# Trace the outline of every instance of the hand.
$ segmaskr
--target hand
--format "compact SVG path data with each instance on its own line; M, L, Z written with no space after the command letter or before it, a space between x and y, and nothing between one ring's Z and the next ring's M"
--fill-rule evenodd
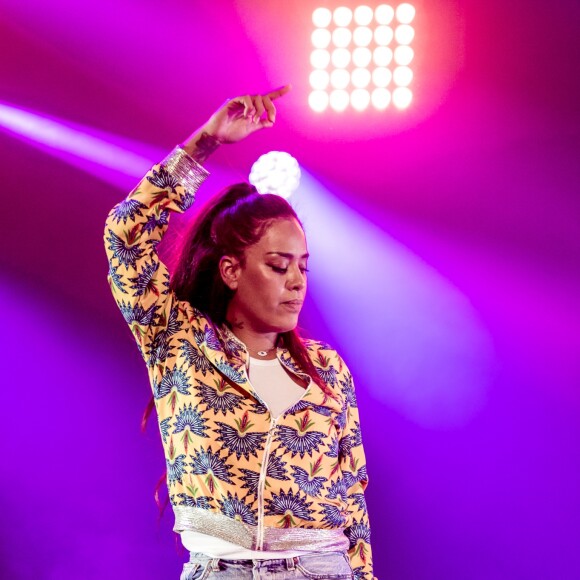
M275 124L276 110L273 101L283 96L291 90L291 86L287 85L263 95L245 95L228 100L223 106L214 113L201 130L207 134L216 139L221 143L234 143L263 128L271 127Z

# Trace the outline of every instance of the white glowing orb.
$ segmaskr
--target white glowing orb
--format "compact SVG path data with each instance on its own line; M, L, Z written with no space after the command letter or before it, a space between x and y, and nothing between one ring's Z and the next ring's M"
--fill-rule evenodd
M387 47L377 47L373 53L373 60L376 65L381 67L386 66L390 64L393 57L393 53L391 49Z
M324 69L329 65L330 61L330 54L327 50L321 49L314 49L311 54L310 61L313 68L320 69Z
M393 8L391 6L383 4L378 6L375 10L375 18L378 23L384 25L388 25L393 19L395 13Z
M310 73L310 77L309 78L311 87L316 90L324 90L328 86L330 79L328 72L324 70L316 69Z
M354 87L359 88L364 88L368 86L371 80L371 74L369 70L365 68L357 68L352 71L351 76L352 83Z
M413 78L412 70L408 67L404 66L399 66L394 69L393 74L393 80L396 85L401 86L408 86L411 82Z
M330 76L330 83L334 89L345 89L348 85L350 81L350 74L347 70L343 69L334 69Z
M332 64L337 68L346 68L349 64L351 59L351 55L350 51L345 48L336 48L332 53L332 58L331 56Z
M335 111L340 112L344 111L348 107L349 101L349 97L348 93L344 90L334 90L330 95L330 105Z
M324 28L319 28L314 30L311 36L311 40L314 47L321 49L327 48L330 43L331 39L331 35L330 31Z
M349 8L345 7L339 7L334 10L333 16L334 22L337 26L344 27L349 25L352 20L352 12Z
M352 36L352 32L348 28L340 27L334 30L332 34L332 41L336 47L342 47L342 48L346 47L350 44Z
M352 51L352 60L355 66L364 68L370 64L372 57L372 53L368 48L364 47L358 47Z
M312 110L319 113L325 111L329 104L329 97L327 92L322 90L315 90L310 93L308 102Z
M371 97L371 101L374 107L379 110L384 110L389 106L391 99L391 93L387 89L383 88L376 88L372 93Z
M414 18L415 14L415 9L412 5L407 3L403 3L398 6L396 10L396 17L399 22L403 24L410 24Z
M395 48L394 55L394 59L397 64L405 66L410 64L414 57L414 53L413 49L409 46L404 45L400 45Z
M404 109L408 107L412 100L412 93L410 89L406 87L398 87L393 91L392 98L393 103L396 107L400 109Z
M324 28L328 26L331 22L332 18L332 14L330 10L326 8L321 8L314 10L312 17L313 24L320 28Z
M374 36L376 44L380 46L386 46L390 44L393 39L394 34L392 28L388 26L378 26L374 32Z
M263 155L253 164L249 178L250 183L254 185L260 194L269 193L278 195L284 198L288 198L298 187L300 182L300 168L296 159L286 152L272 151Z
M369 25L373 18L373 11L370 7L365 5L361 5L356 8L354 12L354 18L355 22L359 25L365 26Z
M370 101L370 95L367 90L358 88L353 91L350 98L351 104L354 109L358 111L362 111L366 109L369 105Z
M355 45L362 47L368 46L372 41L373 37L373 33L371 29L367 27L361 27L356 28L353 33L353 41Z
M391 73L390 69L384 67L380 67L373 70L372 76L373 82L375 86L383 88L389 85L391 81L392 77L392 73Z
M397 26L395 33L395 38L398 43L402 45L407 45L411 43L414 37L415 32L412 26L404 24Z

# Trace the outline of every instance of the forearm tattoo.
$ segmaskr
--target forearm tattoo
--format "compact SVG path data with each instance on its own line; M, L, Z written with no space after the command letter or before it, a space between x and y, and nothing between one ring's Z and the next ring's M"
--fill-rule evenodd
M194 145L195 149L192 154L192 156L197 162L202 163L218 148L221 143L217 138L203 131Z

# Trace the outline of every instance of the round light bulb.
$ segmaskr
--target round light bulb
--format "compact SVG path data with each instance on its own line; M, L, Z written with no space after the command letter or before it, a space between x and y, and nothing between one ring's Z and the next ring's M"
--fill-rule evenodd
M330 43L331 39L331 35L330 31L324 28L319 28L314 30L311 36L311 40L314 47L322 49L327 48Z
M349 8L345 7L339 7L334 10L333 16L334 22L337 26L344 27L349 25L352 20L352 12Z
M313 24L320 28L325 28L330 24L332 19L332 15L331 11L327 8L321 8L314 10L312 17Z
M395 13L398 21L403 24L410 24L413 20L415 16L415 7L408 3L403 3L398 6Z
M299 165L296 159L286 152L272 151L263 155L253 164L249 178L249 181L255 186L259 193L269 193L276 194L282 197L287 198L299 187L301 173Z
M353 41L355 45L363 47L367 46L371 43L373 38L373 34L371 29L367 27L358 27L354 30L353 37Z
M333 43L336 47L342 47L342 48L346 47L350 44L352 36L350 29L342 27L341 28L337 28L333 31L332 35L332 39Z
M400 45L395 48L394 54L394 58L395 62L399 65L409 65L412 61L414 57L414 53L413 49L409 46L405 45Z
M348 93L344 90L334 90L330 95L330 105L335 111L340 112L344 111L348 107L349 101L349 97Z
M369 70L365 68L357 68L352 71L351 76L352 83L354 87L359 88L363 88L367 87L371 80L371 74Z
M404 109L408 107L411 103L412 99L412 94L411 90L407 87L398 87L393 91L392 98L393 104L399 109Z
M412 26L406 24L402 24L397 27L395 31L395 38L398 43L402 45L407 45L411 43L414 37L415 32Z
M330 54L327 50L321 49L315 49L311 54L310 60L312 67L319 69L323 69L327 67L330 61Z
M393 53L391 49L387 47L376 47L373 53L373 59L374 63L378 66L382 66L384 67L389 65L392 61Z
M392 20L394 16L394 10L391 6L384 4L378 6L375 10L375 18L378 24L384 25L388 25Z
M388 68L380 67L373 70L372 79L375 86L381 88L387 87L390 83L392 78L392 73Z
M349 64L351 59L351 55L350 51L344 48L338 48L333 51L331 56L332 64L337 68L346 68Z
M352 60L355 66L360 67L365 67L369 65L371 61L372 57L372 53L368 48L364 47L357 47L352 53Z
M329 83L329 76L328 72L324 70L316 69L310 73L309 78L310 84L313 89L318 90L325 90Z
M399 66L394 69L393 74L393 80L396 85L401 86L408 86L411 82L413 78L412 70L408 67L404 66Z
M348 85L350 81L350 75L348 71L344 69L334 69L331 74L330 79L330 83L334 89L345 89Z
M391 93L387 89L383 88L376 88L371 95L371 101L374 107L379 110L384 110L389 106L391 99Z
M354 12L354 18L355 22L359 25L365 26L369 25L373 18L373 11L370 7L365 5L361 5L356 8Z
M393 31L391 27L387 26L378 26L375 30L374 35L375 41L377 45L382 46L387 46L392 42L393 38Z
M310 107L316 112L323 112L328 107L329 101L329 97L327 92L320 90L315 90L310 93L308 102Z
M368 91L364 89L358 89L354 90L351 95L350 99L352 107L356 110L361 111L365 110L369 106L370 102L370 95Z

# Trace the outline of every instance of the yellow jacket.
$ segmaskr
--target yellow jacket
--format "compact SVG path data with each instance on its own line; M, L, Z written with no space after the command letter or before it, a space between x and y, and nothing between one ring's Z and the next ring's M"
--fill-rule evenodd
M109 282L115 299L136 340L149 371L167 466L167 485L176 520L175 531L191 530L207 533L253 550L347 550L356 578L372 579L370 531L364 493L368 481L354 388L350 372L338 354L328 346L316 341L305 341L310 358L335 398L329 396L312 380L301 399L279 417L273 417L248 382L246 349L226 327L218 328L205 315L168 291L169 274L155 249L166 230L171 212L184 212L192 203L197 189L208 173L178 148L161 164L154 166L136 188L108 214L105 231L106 250L109 260ZM278 347L277 357L287 370L305 378L287 350Z

